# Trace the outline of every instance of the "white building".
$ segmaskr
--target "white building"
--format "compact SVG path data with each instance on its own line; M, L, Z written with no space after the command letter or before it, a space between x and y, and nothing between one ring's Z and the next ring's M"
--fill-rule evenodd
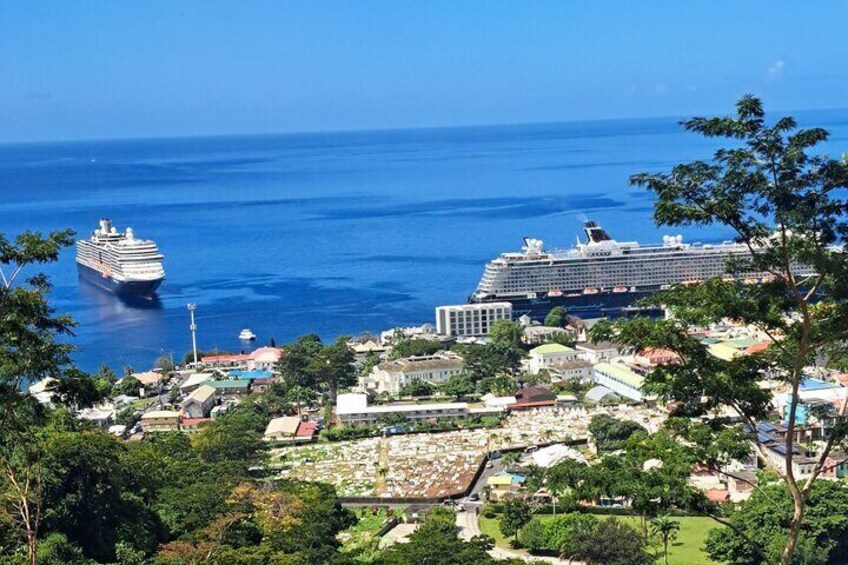
M404 404L380 406L368 406L367 395L360 393L346 393L337 396L336 415L340 424L346 426L369 425L377 424L385 419L401 415L408 421L413 422L425 420L465 418L469 415L468 403L414 404Z
M535 347L529 351L527 363L527 368L530 373L536 374L543 369L552 369L561 364L577 360L585 360L586 354L573 348L563 345L555 343L548 343Z
M397 395L403 387L415 381L423 381L436 385L444 383L452 376L462 372L464 365L462 358L455 354L448 352L427 356L417 356L401 359L382 362L375 366L369 374L359 378L359 387L379 393L386 392L390 394Z
M498 320L512 320L512 305L507 302L490 303L470 304L442 306L436 308L436 329L438 334L452 337L469 336L487 336L492 323Z
M596 383L613 391L620 396L636 401L641 401L645 399L645 395L642 391L642 387L644 383L644 377L633 371L628 367L622 364L612 363L599 363L594 366L593 371L593 378Z
M593 364L604 362L621 355L619 346L610 342L602 342L594 343L586 341L575 345L576 349L584 353L587 360Z

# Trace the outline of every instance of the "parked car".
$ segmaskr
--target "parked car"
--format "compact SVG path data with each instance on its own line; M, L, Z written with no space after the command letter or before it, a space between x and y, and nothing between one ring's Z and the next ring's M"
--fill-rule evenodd
M472 493L471 493L469 497L468 496L469 501L479 501L480 499L480 495L478 492L474 492Z

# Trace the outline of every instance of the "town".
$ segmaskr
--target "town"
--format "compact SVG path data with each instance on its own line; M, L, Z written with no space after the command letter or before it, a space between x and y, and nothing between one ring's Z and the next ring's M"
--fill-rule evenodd
M264 346L242 353L189 351L179 367L162 357L149 372L127 372L120 378L105 367L98 377L110 379L114 395L98 405L77 411L77 417L129 442L170 433L194 435L243 403L264 404L270 396L279 401L277 410L267 414L262 438L268 449L264 472L271 478L332 484L342 504L356 508L385 508L374 532L381 547L407 539L429 510L447 502L458 511L459 530L469 539L482 531L497 534L499 515L491 511L511 502L565 508L574 504L629 513L634 500L611 490L577 501L555 481L563 463L590 468L610 452L623 449L632 434L660 432L677 407L644 389L645 377L656 369L680 362L676 352L654 348L634 350L616 342L589 340L595 320L579 320L555 308L541 324L524 315L513 321L510 304L442 306L435 310L436 324L388 329L379 335L365 334L325 346L313 335L281 347ZM768 468L781 470L792 390L778 375L764 371L756 386L768 396L769 418L753 423L748 456L718 465L693 467L685 480L712 505L734 504L749 499ZM810 365L799 388L797 405L802 414L793 430L798 451L792 467L797 478L809 477L844 401L848 374ZM720 323L688 330L715 358L727 361L763 353L774 346L773 336L727 318ZM848 455L832 450L821 478L837 481L848 476ZM333 387L303 380L317 358L338 372ZM28 390L39 402L50 406L57 393L50 378L34 383ZM500 556L526 558L507 539L495 534L500 541L491 551ZM729 422L744 423L743 415L729 411L724 415ZM701 522L695 538L702 544L706 533ZM759 464L754 447L760 446L765 457Z

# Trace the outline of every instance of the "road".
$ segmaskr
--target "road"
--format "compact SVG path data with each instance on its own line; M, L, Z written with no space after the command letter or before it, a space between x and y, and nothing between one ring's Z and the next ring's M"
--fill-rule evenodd
M483 505L482 501L475 502L465 498L459 501L465 506L466 511L457 513L457 526L461 538L468 540L480 534L478 511L482 512ZM488 554L497 559L504 559L517 558L526 561L543 561L554 564L563 565L583 565L579 562L564 560L553 557L529 556L516 551L495 547ZM471 492L480 495L487 482L488 477L503 471L503 464L501 459L492 460L493 467L485 469L473 486Z

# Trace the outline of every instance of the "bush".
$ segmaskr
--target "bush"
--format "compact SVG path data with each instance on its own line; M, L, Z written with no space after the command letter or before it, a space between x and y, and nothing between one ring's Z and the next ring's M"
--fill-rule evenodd
M533 519L520 530L518 538L522 546L533 552L537 552L546 549L545 542L544 528L541 522L537 519Z
M592 531L597 527L598 521L595 517L589 514L584 514L576 512L562 515L549 520L545 521L543 525L543 547L550 551L559 552L565 549L570 549L574 548L575 540L578 535L588 531Z

